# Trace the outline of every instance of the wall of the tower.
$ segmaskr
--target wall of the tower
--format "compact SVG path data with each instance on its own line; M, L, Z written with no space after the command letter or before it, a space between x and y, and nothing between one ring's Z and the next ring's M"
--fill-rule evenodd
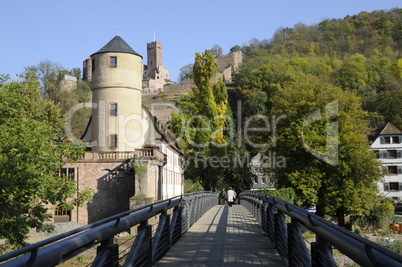
M144 127L142 117L142 102L141 98L142 84L142 57L127 53L101 53L92 55L92 79L93 101L96 105L93 110L91 135L92 133L92 150L97 152L102 151L125 151L134 149L143 144L137 144L142 134Z
M87 59L83 61L83 80L87 82L91 82L92 80L92 61L90 57L87 58Z

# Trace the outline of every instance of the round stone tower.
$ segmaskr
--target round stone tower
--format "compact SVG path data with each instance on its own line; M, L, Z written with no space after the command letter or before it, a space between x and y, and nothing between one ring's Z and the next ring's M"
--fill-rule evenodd
M117 151L129 151L135 149L135 142L141 134L142 128L141 124L142 104L141 96L142 94L142 56L137 53L119 36L116 36L97 52L91 55L92 79L92 93L94 106L93 108L91 133L92 137L92 151L98 152Z

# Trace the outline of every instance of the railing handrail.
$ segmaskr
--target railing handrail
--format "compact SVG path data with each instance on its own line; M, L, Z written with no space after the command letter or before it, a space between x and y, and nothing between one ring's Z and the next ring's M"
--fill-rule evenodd
M40 248L41 250L45 249L47 250L52 247L52 246L61 242L66 243L66 240L71 240L78 239L80 234L86 231L84 234L88 236L95 233L88 233L94 229L95 229L97 233L96 241L99 243L104 240L101 233L103 229L108 229L113 228L115 233L113 234L117 234L138 224L142 221L155 216L167 210L178 206L194 198L203 194L215 194L210 192L203 191L201 192L197 192L186 194L163 200L121 213L115 215L95 222L72 230L47 239L10 252L0 256L0 264L5 261L12 259L27 253L37 254ZM78 241L76 240L73 242L76 247L84 246L83 241ZM108 230L107 236L111 235L110 230ZM118 226L125 222L125 225L121 227ZM47 244L48 246L44 248ZM65 240L62 239L68 238Z
M321 238L358 263L367 266L375 261L385 261L389 258L399 263L402 263L402 256L375 243L326 220L318 215L311 213L296 205L290 203L278 198L260 192L252 191L245 191L240 194L240 199L249 197L258 199L263 202L271 204L278 210L283 213L300 222L308 229L317 234Z

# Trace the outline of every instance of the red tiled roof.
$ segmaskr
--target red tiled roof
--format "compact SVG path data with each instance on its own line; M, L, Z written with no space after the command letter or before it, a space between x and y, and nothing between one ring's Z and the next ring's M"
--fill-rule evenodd
M381 132L380 131L380 135L387 135L398 134L402 134L402 131L397 128L397 127L392 124L393 123L388 122Z

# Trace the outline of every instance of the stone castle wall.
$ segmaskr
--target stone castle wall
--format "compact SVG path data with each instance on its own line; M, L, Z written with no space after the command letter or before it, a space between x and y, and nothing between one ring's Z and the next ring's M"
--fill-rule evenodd
M121 171L122 172L117 171L122 163L121 161L81 161L73 164L67 164L63 167L70 168L75 168L77 185L78 190L82 190L90 188L94 191L93 200L82 207L77 207L71 211L71 221L85 224L94 222L101 219L129 210L129 200L134 194L134 173L131 171L127 172Z
M233 65L237 69L242 62L242 53L241 51L237 51L228 55L219 57L216 61L217 61L218 68L221 72L222 71L228 67Z

